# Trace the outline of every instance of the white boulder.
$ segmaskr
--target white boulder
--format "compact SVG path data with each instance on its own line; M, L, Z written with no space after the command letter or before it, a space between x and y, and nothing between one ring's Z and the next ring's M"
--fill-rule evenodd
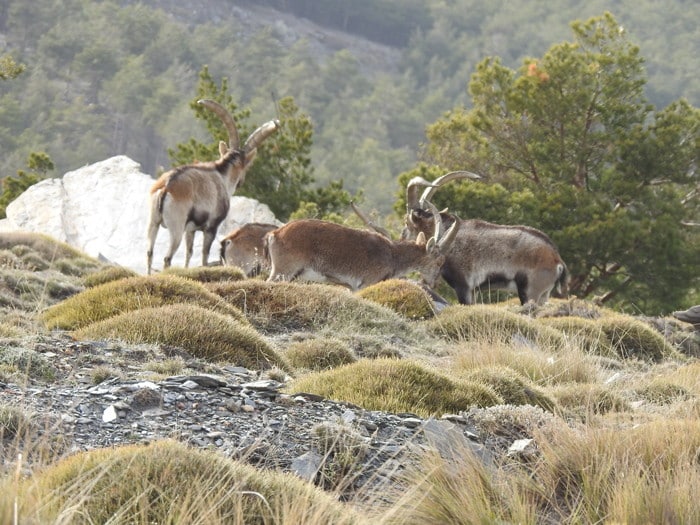
M43 233L77 248L91 256L102 258L145 274L147 245L146 230L149 213L149 190L154 181L152 177L141 172L139 164L126 156L116 156L67 173L61 178L44 180L32 186L7 206L6 219L0 220L0 231L27 231ZM236 228L248 222L264 222L280 224L267 205L245 197L233 196L228 217L219 227L218 240ZM168 230L160 229L154 252L154 267L160 268L167 249L169 237ZM201 232L197 232L191 265L201 265ZM173 266L184 266L184 239L173 259ZM211 249L210 261L218 259L218 242Z

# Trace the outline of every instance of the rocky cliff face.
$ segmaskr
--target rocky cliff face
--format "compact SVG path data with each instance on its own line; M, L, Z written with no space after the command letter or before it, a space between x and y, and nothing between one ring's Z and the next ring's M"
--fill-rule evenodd
M44 180L29 188L7 207L7 218L0 221L0 231L27 231L43 233L64 242L94 257L101 257L139 272L145 272L147 243L146 230L149 213L148 194L153 181L152 177L141 172L139 164L126 156L118 156L66 173L62 178ZM232 230L248 222L267 222L281 224L267 206L249 198L233 196L229 215L219 229L219 240ZM161 229L157 239L154 258L156 268L160 267L168 245L168 232ZM192 265L201 264L201 232L195 235L195 244ZM184 240L173 260L175 266L184 266ZM212 247L211 260L218 256L218 245Z

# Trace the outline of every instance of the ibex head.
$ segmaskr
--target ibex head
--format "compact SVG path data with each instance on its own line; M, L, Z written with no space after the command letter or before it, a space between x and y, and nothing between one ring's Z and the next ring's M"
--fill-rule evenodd
M244 144L243 148L240 148L240 140L238 130L230 113L219 103L210 99L200 99L198 103L209 109L219 117L227 130L229 139L228 144L222 141L219 144L220 162L225 161L234 162L238 176L233 185L233 191L244 182L247 169L252 165L257 153L257 147L267 138L279 128L280 124L279 120L271 120L258 127L248 138Z
M454 171L441 176L433 182L428 181L422 177L415 177L409 181L406 191L407 212L404 219L405 225L401 238L415 238L419 231L433 230L432 222L435 216L434 209L431 203L431 199L436 190L443 185L453 180L469 178L475 180L482 179L479 175L466 171ZM439 214L443 221L448 221L451 225L455 218L444 209ZM418 195L420 187L426 187L419 199Z

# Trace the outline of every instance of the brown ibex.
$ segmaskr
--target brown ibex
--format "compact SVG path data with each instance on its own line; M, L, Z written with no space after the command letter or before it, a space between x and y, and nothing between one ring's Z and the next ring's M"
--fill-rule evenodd
M393 241L377 233L348 227L329 222L311 219L293 221L266 235L266 251L271 263L271 273L267 281L299 279L318 282L325 282L344 285L352 290L357 290L387 279L399 277L413 271L420 272L428 285L433 286L440 275L440 269L445 258L444 253L454 239L460 225L456 223L443 235L440 215L435 210L432 237L427 242L425 233L419 233L415 241Z
M168 228L170 235L170 245L164 260L164 268L168 268L184 234L186 244L185 267L189 266L192 254L195 231L202 231L204 235L202 249L202 265L207 266L210 249L220 224L228 214L231 196L244 181L246 171L254 161L258 146L278 128L279 122L275 120L267 122L254 131L240 149L237 129L233 119L225 108L213 100L204 99L197 101L212 111L221 119L227 130L229 139L228 145L222 141L219 145L220 158L216 161L195 163L177 167L161 175L150 190L150 218L147 233L149 244L147 255L147 272L151 273L155 240L160 227Z
M522 305L530 301L541 304L547 301L552 290L556 287L565 294L568 286L568 272L556 246L546 234L534 228L516 225L502 225L474 219L464 220L444 210L439 214L446 227L459 223L459 231L446 256L441 273L445 281L454 289L460 304L473 304L475 290L480 287L516 291ZM433 228L434 216L430 199L436 190L449 181L463 178L480 179L478 175L463 170L443 175L431 183L419 177L412 179L407 185L407 209L403 238L412 238ZM418 199L418 188L422 186L428 186Z
M242 269L249 278L259 275L261 271L269 269L269 264L264 256L264 239L265 235L280 226L274 224L258 223L247 223L231 232L221 240L221 258L224 265L236 266Z

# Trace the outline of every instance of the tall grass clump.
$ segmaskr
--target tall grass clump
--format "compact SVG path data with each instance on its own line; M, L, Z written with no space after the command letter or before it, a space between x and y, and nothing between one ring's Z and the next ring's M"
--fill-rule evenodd
M19 494L21 523L70 523L74 524L125 523L144 525L155 523L186 523L195 525L271 525L301 523L321 523L354 524L363 522L353 509L336 501L333 497L292 475L257 469L244 463L231 460L215 452L193 449L174 441L165 440L146 445L135 445L82 452L58 462L23 482Z
M564 332L578 346L586 352L595 355L608 358L614 358L619 356L613 347L612 341L604 331L600 321L585 318L568 316L570 317L544 317L537 319L537 322Z
M555 329L544 326L525 316L510 312L501 306L489 305L453 305L447 307L432 319L426 322L429 331L435 335L455 342L468 341L479 341L504 344L513 342L528 346L534 346L545 349L555 351L566 346L566 339L563 333Z
M386 525L466 524L501 524L538 525L545 522L539 520L537 504L520 487L528 483L527 476L516 470L506 472L485 464L471 449L463 446L460 451L449 458L443 457L436 451L426 453L418 468L412 468L405 475L405 490L386 513L382 522Z
M241 312L205 288L203 284L180 277L168 275L138 276L105 283L86 290L66 300L47 309L41 316L48 329L56 328L68 330L77 329L121 313L144 308L181 303L191 303L230 316L242 322L244 318Z
M697 496L700 485L700 473L698 453L700 449L700 421L667 420L648 423L621 430L600 429L568 430L564 427L554 435L539 441L541 457L533 473L536 486L533 496L540 498L540 505L565 522L590 523L700 523L700 508L697 504Z
M556 406L556 402L532 382L514 370L504 366L496 366L494 367L485 367L474 370L464 376L466 380L479 384L485 385L491 388L503 399L504 403L512 405L530 405L537 406L554 413Z
M360 297L372 301L383 306L387 307L409 319L414 320L432 318L435 313L431 299L425 290L416 284L404 279L389 279L360 290L356 294Z
M489 388L478 384L466 381L455 381L416 362L383 358L372 360L361 360L354 363L327 371L310 373L295 380L286 389L291 392L307 392L335 400L350 402L369 410L381 410L394 413L409 412L427 417L447 413L455 413L473 406L489 406L502 403L502 398Z
M356 358L351 349L341 341L333 338L313 338L295 342L289 345L285 352L285 356L291 366L298 369L321 370L330 369L339 366L355 362Z
M232 317L212 311L197 305L175 304L158 307L146 308L117 315L89 325L74 332L76 338L85 340L106 339L117 339L132 343L151 343L181 347L193 356L213 361L231 363L253 369L267 369L273 367L287 368L285 362L271 346L251 326Z
M550 390L550 394L556 399L563 413L569 417L584 421L590 421L593 415L602 415L611 412L624 412L630 410L630 405L621 395L605 385L594 383L560 385Z
M599 322L601 329L610 340L614 350L621 358L635 358L643 361L658 362L667 359L683 359L682 355L664 339L662 335L643 322L628 316L620 314L614 314L603 317Z
M506 343L490 343L481 341L453 344L449 350L452 356L455 373L466 373L484 367L493 367L502 366L507 367L518 372L537 384L543 386L548 386L573 382L578 383L584 383L597 380L598 371L591 358L580 350L573 341L555 354L512 342Z

